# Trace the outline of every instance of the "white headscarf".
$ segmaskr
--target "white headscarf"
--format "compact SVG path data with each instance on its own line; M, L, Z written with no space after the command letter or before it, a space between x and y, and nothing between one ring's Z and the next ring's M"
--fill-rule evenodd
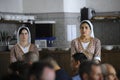
M28 32L28 43L31 43L31 34L29 29L27 28L29 27L26 27L23 25L18 29L17 34L17 43L21 42L20 41L19 36L19 32L22 28L26 28Z
M90 25L91 31L91 32L90 36L94 38L94 37L93 24L88 20L84 20L80 23L80 27L82 23L86 22ZM80 35L81 37L81 32Z

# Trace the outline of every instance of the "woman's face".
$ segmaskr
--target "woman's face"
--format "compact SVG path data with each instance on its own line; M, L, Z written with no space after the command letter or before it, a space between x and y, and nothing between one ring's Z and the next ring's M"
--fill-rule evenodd
M27 30L23 29L20 34L19 37L20 35L20 41L24 41L22 42L28 41L28 34Z
M83 23L80 27L80 30L81 36L90 36L91 30L88 24L87 23Z

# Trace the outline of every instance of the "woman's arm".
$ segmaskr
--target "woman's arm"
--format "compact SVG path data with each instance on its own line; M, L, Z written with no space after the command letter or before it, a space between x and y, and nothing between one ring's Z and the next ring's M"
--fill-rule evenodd
M34 51L38 56L39 58L39 51L36 45L34 45Z
M97 39L95 47L95 51L94 58L95 61L99 61L100 63L101 59L101 43L99 39Z
M16 62L17 60L15 56L16 52L15 54L15 50L14 46L11 50L10 55L10 63Z
M75 44L74 39L71 43L71 56L75 54L76 53Z

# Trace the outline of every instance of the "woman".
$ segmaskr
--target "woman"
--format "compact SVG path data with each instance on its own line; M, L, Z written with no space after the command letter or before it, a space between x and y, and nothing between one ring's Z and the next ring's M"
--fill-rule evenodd
M102 61L101 60L101 44L100 40L94 37L93 27L92 23L88 20L85 20L81 22L80 27L80 37L79 37L75 39L71 42L71 53L72 55L76 53L84 53L89 60L94 60L98 62Z
M11 50L10 56L10 60L11 62L22 61L23 59L23 55L28 52L33 52L37 54L39 57L39 53L37 47L33 44L31 44L31 35L29 29L26 27L23 26L19 28L17 34L17 43Z

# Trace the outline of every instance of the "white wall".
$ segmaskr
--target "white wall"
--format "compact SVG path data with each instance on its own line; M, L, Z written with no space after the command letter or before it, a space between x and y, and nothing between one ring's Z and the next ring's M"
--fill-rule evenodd
M86 0L86 6L91 8L95 9L96 12L109 12L116 11L120 11L120 0Z
M44 13L57 12L63 12L63 0L23 0L23 12L28 13Z
M21 13L23 10L22 4L22 0L0 0L0 12L14 12Z
M80 12L80 9L84 7L86 4L86 0L64 0L64 12Z
M94 0L0 0L0 12L17 12L22 13L20 12L31 13L43 13L58 12L79 12L80 10L80 8L84 7L84 6L92 8L96 10L96 12L107 12L116 11L120 11L120 0L96 0L98 1Z
M48 13L53 12L80 12L80 8L84 7L86 3L86 0L23 0L23 12L27 13L31 12L29 13L33 12L31 13L45 13L50 12Z

